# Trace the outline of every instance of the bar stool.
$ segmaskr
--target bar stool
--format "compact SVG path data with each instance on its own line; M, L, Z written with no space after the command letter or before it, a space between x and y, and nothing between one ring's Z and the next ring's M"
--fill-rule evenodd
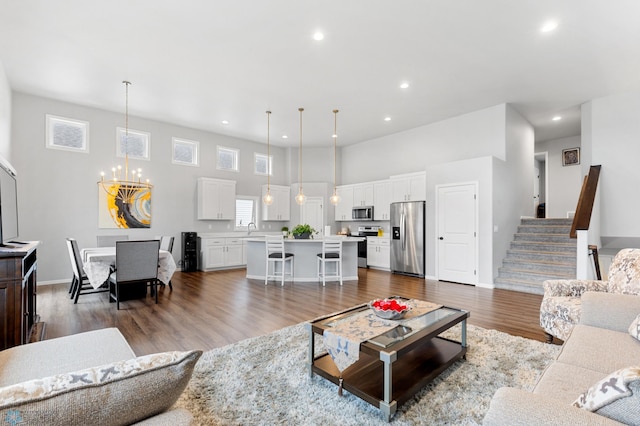
M336 271L335 275L330 275L329 278L338 278L341 286L343 284L342 269L342 237L324 237L322 247L322 253L317 253L317 264L318 278L322 277L323 286L325 286L327 276L326 271L326 264L333 261L336 265Z
M266 259L265 280L265 285L267 285L269 278L281 278L281 285L284 286L284 281L286 273L286 264L290 263L290 271L289 275L293 278L293 265L294 255L291 253L285 253L284 240L283 235L278 236L266 236L265 239ZM281 263L281 273L277 274L277 264ZM273 265L273 273L269 275L270 265Z

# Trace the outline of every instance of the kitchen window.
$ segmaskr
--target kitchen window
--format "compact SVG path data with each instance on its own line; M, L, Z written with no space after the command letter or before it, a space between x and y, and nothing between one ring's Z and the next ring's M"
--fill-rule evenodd
M257 228L257 222L256 220L257 216L256 212L257 208L257 197L241 196L236 196L236 212L235 231L248 231L248 227L249 223L255 223ZM251 230L254 230L253 226Z

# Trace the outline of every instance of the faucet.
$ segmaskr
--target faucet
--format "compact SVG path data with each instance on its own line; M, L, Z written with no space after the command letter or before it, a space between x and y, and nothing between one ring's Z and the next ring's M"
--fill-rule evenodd
M256 224L254 222L250 222L247 226L248 230L248 235L251 235L251 226L252 224L254 228L257 229Z

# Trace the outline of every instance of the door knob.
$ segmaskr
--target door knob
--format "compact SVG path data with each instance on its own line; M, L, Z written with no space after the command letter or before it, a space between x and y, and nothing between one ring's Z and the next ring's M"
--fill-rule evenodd
M444 240L444 238L443 237L439 237L439 240Z

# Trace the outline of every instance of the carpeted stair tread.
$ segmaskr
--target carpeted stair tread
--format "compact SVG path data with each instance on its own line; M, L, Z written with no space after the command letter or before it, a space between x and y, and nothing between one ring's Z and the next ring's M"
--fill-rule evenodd
M572 219L557 218L545 219L522 219L522 220L506 254L502 267L498 268L498 276L494 281L494 287L536 294L543 294L542 283L548 279L570 279L576 277L576 240L569 237Z

